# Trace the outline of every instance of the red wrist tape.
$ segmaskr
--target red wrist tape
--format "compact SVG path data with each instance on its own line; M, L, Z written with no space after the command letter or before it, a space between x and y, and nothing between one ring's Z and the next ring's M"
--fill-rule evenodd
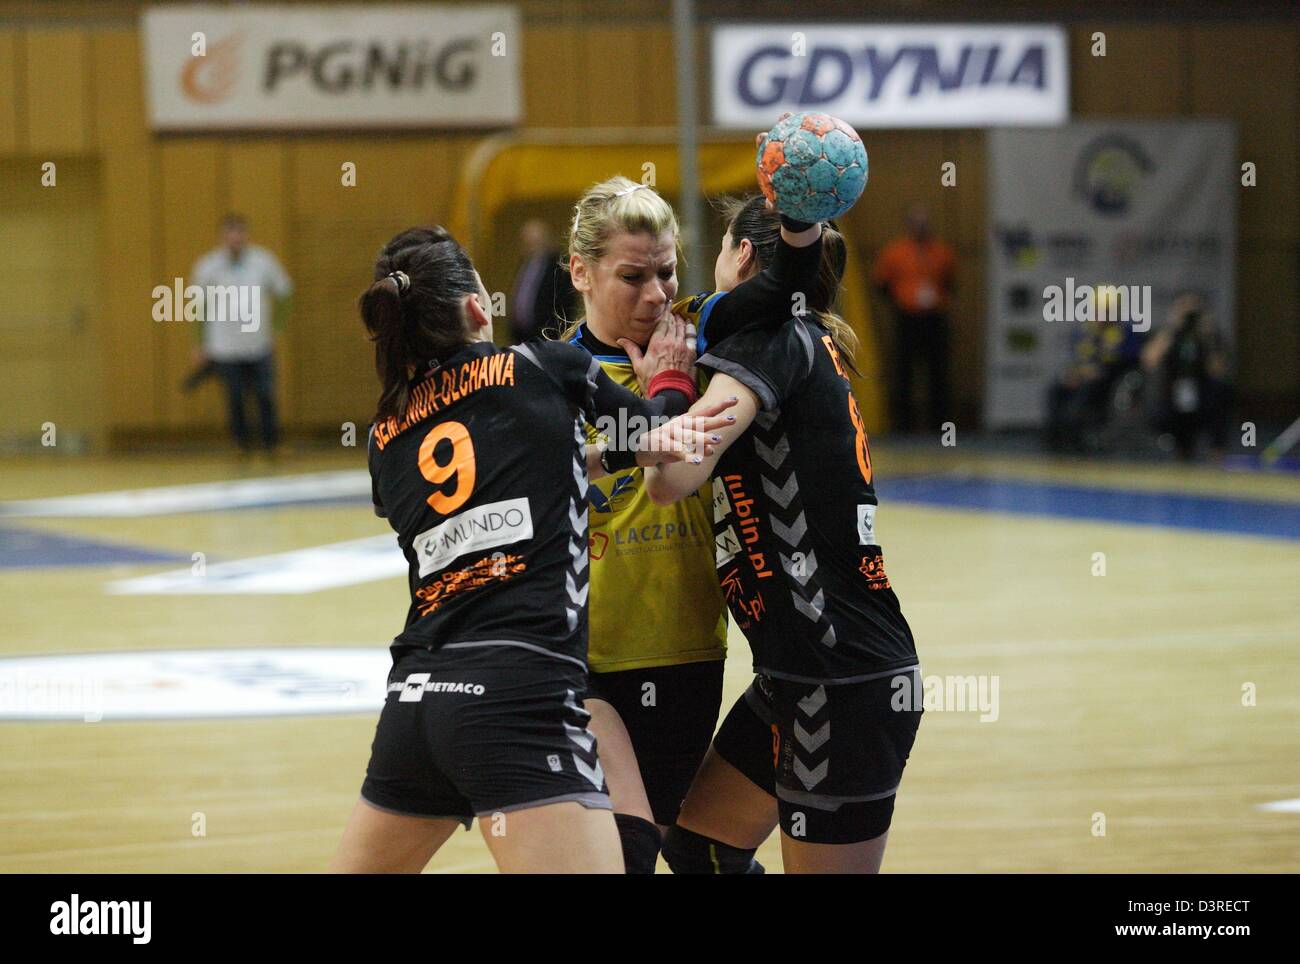
M647 398L653 398L659 393L666 389L677 390L686 396L691 405L698 400L698 392L696 384L688 374L679 370L668 369L660 372L651 378L647 388Z

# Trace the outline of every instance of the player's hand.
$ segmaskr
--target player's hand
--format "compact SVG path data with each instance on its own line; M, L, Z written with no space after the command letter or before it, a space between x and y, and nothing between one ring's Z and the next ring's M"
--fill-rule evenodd
M208 361L208 356L204 349L200 348L195 348L192 354L192 358L194 366L200 366L205 365Z
M696 358L695 343L695 328L679 315L667 314L660 322L643 352L635 343L628 339L619 339L618 343L627 353L631 364L639 380L643 394L647 393L650 380L664 370L677 370L693 376L693 369Z
M710 457L721 440L717 430L734 424L736 416L722 413L736 404L737 400L734 396L715 404L702 407L691 413L679 416L656 428L643 433L638 442L637 463L643 467L676 462L701 463L705 457Z

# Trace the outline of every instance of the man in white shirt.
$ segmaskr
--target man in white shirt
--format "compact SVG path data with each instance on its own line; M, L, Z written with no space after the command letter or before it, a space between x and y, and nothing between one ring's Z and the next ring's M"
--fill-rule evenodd
M202 331L202 346L195 354L197 363L213 362L227 389L230 430L242 451L251 451L252 443L244 407L244 394L251 390L258 405L262 445L271 452L279 441L279 428L276 411L273 354L274 330L281 329L292 292L292 282L272 252L248 241L247 221L239 214L229 214L221 224L222 244L198 260L193 269L190 283L204 288L207 293Z

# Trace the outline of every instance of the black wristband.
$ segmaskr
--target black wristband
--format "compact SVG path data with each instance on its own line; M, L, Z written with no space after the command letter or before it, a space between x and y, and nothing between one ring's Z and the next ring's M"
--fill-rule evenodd
M602 467L606 473L611 475L636 466L637 452L633 450L618 450L606 448L601 454L600 461Z
M799 233L807 230L814 226L815 222L805 222L796 220L784 214L780 214L780 222L783 227L792 232Z

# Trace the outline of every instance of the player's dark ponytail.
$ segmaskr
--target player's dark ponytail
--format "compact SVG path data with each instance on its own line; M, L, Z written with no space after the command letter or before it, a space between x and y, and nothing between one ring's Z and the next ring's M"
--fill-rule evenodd
M847 262L847 248L843 237L833 222L822 222L821 260L814 289L808 293L808 307L829 332L844 361L854 373L860 376L854 357L858 344L858 338L851 325L834 311ZM767 210L763 195L752 195L745 198L720 197L714 204L722 214L734 245L747 238L754 248L760 271L770 265L775 256L781 225L779 215Z
M469 341L461 306L464 296L478 292L478 281L471 261L461 246L441 227L407 229L392 239L381 252L374 269L375 281L359 300L360 314L375 348L375 364L382 388L374 420L401 416L407 404L411 374L419 374L425 366L457 350Z

